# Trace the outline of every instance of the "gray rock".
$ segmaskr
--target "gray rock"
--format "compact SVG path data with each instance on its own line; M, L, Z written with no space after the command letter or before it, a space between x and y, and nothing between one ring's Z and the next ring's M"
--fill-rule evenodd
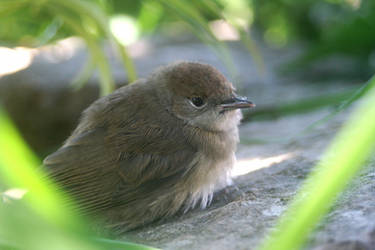
M261 242L280 216L287 208L288 202L292 199L301 183L307 176L338 129L347 118L348 114L341 114L310 133L306 133L291 139L285 139L278 142L261 145L241 145L238 152L239 162L236 168L247 168L254 171L237 177L234 181L243 195L231 201L214 203L211 207L205 210L195 210L172 220L162 222L133 232L124 237L129 237L133 240L166 249L254 249ZM359 249L369 245L371 241L363 239L363 235L367 233L369 225L375 221L375 165L372 159L350 187L340 198L339 202L328 214L315 233L311 236L308 250L330 241L339 242L323 246L356 247L342 249ZM246 138L258 136L273 139L293 134L309 125L313 121L325 115L325 110L309 114L283 118L276 121L255 122L243 125L241 129L241 138Z

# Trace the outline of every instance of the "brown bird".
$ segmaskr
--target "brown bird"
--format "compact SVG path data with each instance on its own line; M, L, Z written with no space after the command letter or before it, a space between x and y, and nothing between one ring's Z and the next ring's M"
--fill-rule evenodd
M110 95L100 98L84 111L80 123L61 148L44 160L44 164L53 178L70 194L78 201L82 209L93 212L100 212L111 218L112 225L127 230L140 226L160 218L172 215L179 211L185 211L198 205L204 209L210 202L214 191L227 185L230 178L229 173L235 161L236 145L239 139L238 126L241 116L239 109L253 107L253 103L242 97L237 96L232 85L221 73L211 66L193 62L182 62L169 65L156 71L147 78L139 80L133 84L120 88Z

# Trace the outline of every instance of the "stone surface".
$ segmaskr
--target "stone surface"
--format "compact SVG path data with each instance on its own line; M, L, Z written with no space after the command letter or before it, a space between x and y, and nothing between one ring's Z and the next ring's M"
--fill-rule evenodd
M254 249L267 234L281 214L286 210L288 202L292 199L300 185L320 158L322 153L341 126L348 118L351 111L345 111L310 131L304 131L309 125L330 113L330 109L326 108L310 113L283 117L276 120L260 121L252 121L241 126L241 141L237 155L239 161L233 172L236 188L231 188L216 195L213 204L206 210L197 209L128 233L123 238L167 249ZM63 53L56 47L36 51L31 66L16 73L0 77L0 101L7 109L27 140L40 155L44 155L58 147L76 125L80 112L98 97L97 74L91 78L87 87L79 92L73 92L68 84L84 62L86 54L81 44L77 43L70 48L71 54ZM230 46L239 75L234 82L242 94L248 96L259 106L271 104L277 105L284 102L334 92L352 87L357 81L352 78L348 80L337 77L337 71L334 79L320 79L318 83L299 74L286 77L276 74L277 68L299 53L297 49L272 50L261 45L260 48L266 63L265 74L259 74L251 58L239 44L233 42ZM367 166L350 186L311 237L307 249L375 249L375 159L367 161ZM182 43L153 43L143 41L131 48L140 76L144 76L160 65L182 59L196 60L209 63L228 73L212 51L205 46L194 41ZM116 82L120 85L128 82L119 62L111 55L112 65ZM267 143L252 143L260 139Z
M320 111L315 113L284 118L274 121L255 122L243 125L241 129L241 138L262 137L281 140L263 145L247 145L241 144L238 153L239 160L234 173L252 171L246 174L235 177L234 182L243 194L231 201L214 203L211 207L205 210L196 210L174 219L144 228L130 233L132 240L167 249L253 249L264 237L282 213L286 210L288 202L293 198L299 186L306 177L346 118L346 113L338 116L311 132L297 136L291 139L284 139L289 135L295 135L297 131L306 127L313 121L319 119L326 111ZM370 247L371 241L363 236L372 230L375 220L375 160L373 159L361 173L348 190L341 197L338 203L322 223L315 234L311 236L309 250L322 244L329 247L337 241L339 246L358 247L369 245L369 248L342 248L346 249L375 249Z

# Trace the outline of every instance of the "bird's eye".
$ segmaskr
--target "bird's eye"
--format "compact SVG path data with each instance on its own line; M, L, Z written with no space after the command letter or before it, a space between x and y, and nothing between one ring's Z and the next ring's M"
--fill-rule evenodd
M195 107L200 108L204 106L205 104L204 100L202 99L204 98L198 97L192 97L190 100L190 101Z

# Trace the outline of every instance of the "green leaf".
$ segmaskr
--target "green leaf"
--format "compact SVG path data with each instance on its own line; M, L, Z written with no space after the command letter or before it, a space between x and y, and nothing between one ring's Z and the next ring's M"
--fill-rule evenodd
M0 202L0 249L9 249L46 250L52 249L57 250L68 250L72 249L89 250L126 249L142 250L145 249L156 249L147 246L126 242L96 238L94 233L89 228L88 219L76 214L76 208L71 200L53 183L49 180L42 171L40 166L40 162L26 145L5 112L0 106L0 178L1 188L20 187L29 191L22 200L14 200L10 202ZM0 198L4 198L4 193L0 193Z
M227 67L229 72L233 78L236 78L238 74L237 70L234 65L232 58L228 49L225 44L217 40L217 39L208 26L208 22L192 5L187 2L179 0L157 0L173 13L177 14L178 16L188 24L194 34L205 43L211 46L217 54Z

